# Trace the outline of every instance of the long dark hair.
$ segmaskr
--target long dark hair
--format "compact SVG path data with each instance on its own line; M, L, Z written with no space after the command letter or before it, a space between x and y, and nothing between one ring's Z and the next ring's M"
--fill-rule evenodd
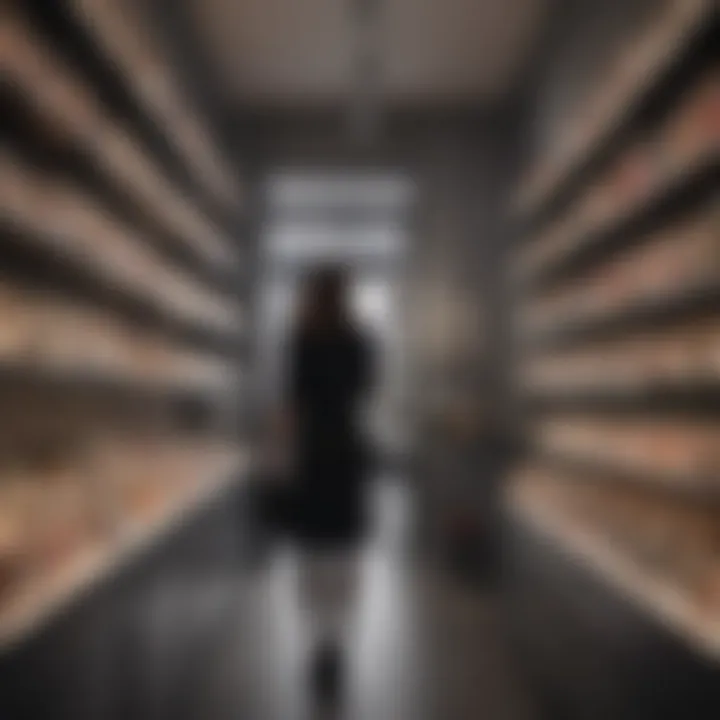
M322 265L311 270L303 279L301 290L299 313L296 319L296 331L301 334L335 332L349 325L351 321L349 304L349 277L346 269L339 265Z

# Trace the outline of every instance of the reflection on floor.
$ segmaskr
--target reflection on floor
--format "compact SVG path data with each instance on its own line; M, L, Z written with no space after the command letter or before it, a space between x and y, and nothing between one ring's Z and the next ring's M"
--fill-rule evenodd
M402 484L385 483L377 493L377 531L362 560L362 584L358 599L357 619L349 654L349 690L338 717L359 720L524 720L534 717L514 673L492 595L463 590L416 561L405 543L412 514ZM182 715L193 720L308 720L323 716L313 709L305 688L307 639L296 603L295 584L297 560L290 549L280 553L254 575L239 582L236 602L229 624L222 629L214 646L200 662L191 699L184 704Z

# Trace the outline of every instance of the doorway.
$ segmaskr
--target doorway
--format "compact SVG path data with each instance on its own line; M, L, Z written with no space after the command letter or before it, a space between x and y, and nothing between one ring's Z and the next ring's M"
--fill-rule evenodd
M415 194L412 180L405 174L390 170L356 171L286 169L270 173L265 184L265 215L262 229L261 292L259 307L259 355L263 401L272 404L280 401L285 370L283 347L292 319L298 283L303 274L319 263L338 263L348 268L352 275L354 309L376 344L379 383L371 408L370 422L373 434L383 455L402 451L406 442L403 431L405 358L401 317L404 271L409 242L409 219Z

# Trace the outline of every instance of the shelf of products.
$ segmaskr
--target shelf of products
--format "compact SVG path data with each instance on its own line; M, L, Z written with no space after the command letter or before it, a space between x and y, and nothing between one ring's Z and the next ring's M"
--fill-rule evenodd
M699 320L714 316L720 311L720 289L715 281L708 284L694 285L680 290L641 301L608 314L599 314L591 318L562 324L549 328L545 331L531 334L524 338L524 345L530 351L544 352L550 349L558 350L590 342L599 341L645 331L654 328L671 327L681 321Z
M211 326L166 312L156 304L110 280L94 270L91 263L73 259L70 255L61 253L54 239L44 239L24 231L13 224L0 219L0 254L2 258L0 265L0 275L16 285L22 284L34 290L96 308L115 320L157 333L168 341L190 350L215 354L220 357L236 358L244 346L246 337L243 326L238 322L237 326L221 332Z
M542 536L552 539L563 552L572 556L612 585L709 659L716 661L720 656L720 539L716 513L666 500L633 487L621 493L616 486L591 485L575 478L548 475L541 470L527 469L518 478L513 491L512 509L520 521L535 527Z
M179 445L170 443L163 446L100 445L80 461L40 471L20 468L0 485L0 650L5 650L41 627L76 597L107 577L181 524L184 518L243 477L247 459L236 449L220 445ZM109 487L114 491L113 503L107 503Z
M173 145L185 161L190 171L208 190L208 195L220 198L227 206L236 207L243 199L243 192L231 169L214 146L208 130L181 92L169 69L163 62L154 39L145 32L141 22L132 22L130 15L132 11L120 2L106 2L101 5L91 0L75 0L71 4L74 19L101 52L107 56L109 62L121 70L123 78L133 94L157 125L168 129Z
M67 144L48 120L35 112L21 88L11 85L4 88L5 111L4 120L6 127L8 152L45 175L49 179L76 189L105 214L132 231L150 245L152 251L173 267L181 270L206 285L214 288L228 298L237 298L239 293L238 280L247 275L243 254L236 243L237 257L235 262L219 264L211 262L200 255L153 211L151 205L132 188L127 187L119 178L109 175L84 146ZM232 219L236 230L242 217Z
M41 38L15 13L11 13L3 21L1 42L3 66L10 82L25 89L25 94L37 114L47 118L56 136L69 145L81 148L84 153L89 153L105 174L115 179L143 205L204 259L218 266L235 262L234 243L195 210L143 153L134 139L125 132L93 97L92 93L73 77L69 69L46 48Z
M49 243L48 250L66 257L71 261L86 265L97 274L156 305L164 312L195 322L212 326L221 331L238 326L239 308L233 307L229 301L200 287L198 282L176 269L167 267L159 256L153 253L150 243L110 217L90 199L82 196L70 185L49 179L38 169L24 164L6 150L0 156L0 198L4 217L36 237L38 243ZM46 211L38 214L37 207L43 207Z
M559 328L590 324L595 320L615 314L621 316L627 310L661 301L666 303L669 297L684 297L695 288L716 287L720 276L720 205L715 202L691 218L656 231L641 244L569 281L562 283L528 305L523 318L523 332L529 336L555 332Z
M549 395L594 395L624 393L634 396L656 390L670 392L684 389L720 387L720 320L712 317L673 325L663 330L653 329L637 332L631 336L610 339L535 357L528 363L523 383L528 392Z
M135 559L243 477L247 458L237 434L234 412L240 400L242 309L222 281L238 281L236 244L220 232L133 133L137 129L106 106L107 96L85 81L86 76L37 31L32 13L17 2L7 9L0 34L0 59L8 77L7 96L18 105L8 115L10 130L0 153L0 404L4 408L0 421L0 654L16 647L92 587ZM163 250L174 243L183 249L176 253ZM62 22L53 31L64 32Z
M720 423L704 420L680 420L673 418L636 418L583 416L573 415L565 417L553 416L540 422L535 435L537 448L544 454L581 462L586 466L612 467L628 475L637 474L643 477L655 477L660 485L676 484L680 491L685 484L704 488L709 496L720 498Z
M175 347L166 340L151 333L117 321L92 308L0 281L0 369L5 372L17 370L18 374L42 376L60 381L105 381L112 384L160 389L205 392L223 392L234 386L237 372L221 360Z
M718 26L715 3L671 1L645 36L633 39L597 96L577 115L594 119L568 138L568 148L556 163L544 166L521 192L529 224L526 241L519 246L513 273L521 300L516 318L519 381L527 418L528 464L510 480L506 504L518 521L529 524L683 638L694 649L720 662L720 223L720 73L716 52L707 52L709 28Z
M644 488L672 500L679 499L683 502L720 510L720 491L717 480L714 476L688 475L674 474L663 470L659 472L654 468L645 469L640 466L618 461L612 458L599 458L591 454L574 456L569 453L559 454L546 450L540 444L534 448L534 462L547 474L553 473L559 477L567 476L586 483L601 483L609 488L618 487L621 491L628 487Z
M613 140L638 116L648 98L667 82L673 71L697 42L699 33L717 22L717 9L713 0L670 0L661 14L643 34L628 41L625 51L619 53L612 67L580 117L563 132L563 147L553 149L551 159L539 163L521 187L516 200L516 207L519 213L525 216L535 215L566 187L571 186L576 177L611 145Z
M617 236L666 210L675 198L703 183L716 185L720 169L720 69L713 69L683 99L680 110L674 113L654 136L638 141L629 152L613 162L590 187L580 203L526 247L518 262L517 268L521 281L531 282L552 279L553 275L577 259L612 243Z

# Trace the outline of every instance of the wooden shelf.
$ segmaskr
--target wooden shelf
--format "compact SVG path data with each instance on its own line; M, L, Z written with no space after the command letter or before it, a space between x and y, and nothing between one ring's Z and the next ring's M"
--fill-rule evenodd
M658 412L686 415L720 417L720 376L716 382L687 381L652 383L628 383L623 386L603 384L570 386L562 390L558 388L544 391L539 387L526 387L527 409L541 411L552 410L589 411L604 413L635 413L644 414Z
M185 190L208 220L234 234L243 207L238 208L244 197L241 182L229 168L219 171L227 175L227 182L233 184L225 192L233 192L232 201L218 197L218 182L225 184L226 180L213 181L209 176L213 170L206 170L204 176L197 173L201 164L214 162L211 156L219 152L200 119L186 119L194 113L187 103L172 102L165 99L165 92L183 98L183 93L177 86L182 82L171 73L167 75L170 88L163 88L163 99L158 98L158 87L154 84L147 86L147 66L125 64L122 57L114 57L102 39L99 23L104 22L104 31L112 33L117 11L109 13L91 3L81 7L82 0L75 4L75 11L70 2L61 5L35 0L27 0L22 6L32 23L69 63L74 71L97 95L110 112L128 125L146 152L154 156L169 179ZM207 134L198 147L193 147L194 132L178 128L198 125L197 135ZM152 108L166 108L170 104L173 117ZM187 139L178 142L177 138L182 131ZM127 21L122 15L118 21L126 25Z
M581 457L579 453L574 456L543 448L539 445L532 456L538 465L557 470L574 478L579 478L581 482L597 483L621 487L635 486L662 492L680 502L720 508L720 482L713 477L684 476L648 471L641 468L625 467L604 458Z
M618 216L610 217L598 227L578 231L575 241L564 250L527 273L521 280L522 285L528 292L539 292L597 262L606 256L640 239L664 220L691 204L695 205L706 195L704 191L717 188L720 177L720 148L711 148L709 152L688 162L678 171L661 180L641 203L624 211Z
M48 50L41 37L17 12L7 17L7 27L3 27L7 47L4 53L10 84L23 90L24 106L47 126L55 142L75 149L82 155L90 156L96 168L122 189L144 213L152 217L197 255L198 260L216 268L236 264L236 243L223 235L223 231L211 223L190 204L188 200L142 152L135 138L128 133L83 86L73 74L62 58Z
M609 539L573 520L565 513L535 504L515 500L510 507L518 522L528 524L542 536L551 541L561 552L577 561L590 572L597 575L644 611L652 614L667 628L695 650L714 662L720 660L720 617L704 614L687 592L665 580L651 574L620 550L614 547Z
M631 68L625 81L608 90L605 86L592 104L600 108L593 115L592 123L580 132L570 133L573 140L553 161L540 166L522 185L515 202L518 212L525 217L537 217L563 193L568 189L574 189L589 169L616 144L618 138L641 117L643 110L673 77L674 73L698 44L698 36L705 34L711 37L712 30L717 26L717 8L713 0L675 0L666 14L648 30L645 36L635 43L631 49L633 55L624 66Z
M246 476L248 460L246 452L231 452L209 472L206 480L201 481L189 493L173 499L153 523L132 523L122 528L117 537L88 548L65 568L54 576L25 586L0 613L0 653L7 651L43 627L65 608L132 562L181 526L192 516Z
M716 281L686 288L666 296L645 300L608 313L594 315L589 318L559 324L552 328L531 334L525 341L526 349L531 352L542 351L575 345L592 340L628 333L646 327L676 322L680 319L688 317L703 317L720 311L720 285Z
M33 109L19 87L11 86L3 88L4 120L8 137L12 142L13 152L27 163L57 181L75 186L103 207L109 216L116 217L131 227L148 242L155 251L172 265L191 272L199 281L222 292L231 299L237 295L239 278L243 269L242 254L238 246L238 264L215 264L200 255L139 200L135 192L106 171L84 147L66 143L53 132L52 126Z
M113 18L81 0L61 5L30 0L13 5L0 29L0 58L8 81L2 87L4 139L0 177L0 309L6 321L0 342L0 381L6 421L1 490L0 655L25 642L152 549L245 478L250 460L247 450L230 444L238 434L235 396L241 378L240 357L248 343L240 286L252 267L242 267L238 215L217 199L238 199L207 153L217 150L197 134L187 106L169 101L173 78L158 86L147 73L125 78L124 57L115 58L109 43L135 43L131 28L112 27ZM173 72L167 67L144 66L148 73ZM96 20L102 23L102 33L91 42Z
M157 43L145 26L148 18L123 12L120 4L106 3L102 5L84 0L73 0L68 17L74 41L82 36L95 51L96 60L117 70L122 89L152 122L167 133L169 143L178 159L187 169L189 178L199 178L191 182L202 190L205 198L212 199L226 207L238 207L245 199L239 181L215 145L210 132L181 89L181 85L165 65L157 48Z
M720 149L711 125L717 99L717 32L720 28L720 8L715 0L671 0L655 11L657 21L616 59L602 87L581 110L585 127L559 128L565 146L524 183L516 200L527 242L519 248L512 278L519 298L517 336L520 413L526 418L527 464L510 485L508 511L538 536L667 628L698 656L720 662L720 604L716 529L720 520L720 484L715 450L720 417L720 370L716 363L720 310L720 277L717 272L715 196L720 185Z
M185 398L189 397L203 399L209 402L216 402L227 395L236 384L211 380L203 381L191 375L184 380L180 377L161 379L133 375L120 369L115 372L108 368L103 370L93 367L84 367L79 364L71 366L54 366L49 363L14 363L0 357L0 386L9 383L15 386L53 388L63 387L69 391L90 389L112 396L128 396L162 398Z
M39 243L48 254L62 256L66 262L80 263L108 282L120 286L129 294L137 295L145 301L158 307L158 311L189 323L200 323L221 331L230 329L239 318L239 307L226 296L202 285L184 269L169 266L144 235L128 224L109 217L104 207L64 181L48 175L10 151L5 151L0 175L0 203L6 221L21 229L25 236ZM51 212L46 215L36 210L47 203Z
M170 314L108 279L97 275L87 263L83 263L63 252L53 238L40 238L35 234L26 233L11 223L0 222L0 250L3 260L0 272L15 282L21 280L30 285L74 298L100 308L141 327L153 329L163 336L190 347L203 348L221 355L235 355L243 349L242 328L236 335L220 333L214 330ZM48 248L56 248L53 253L48 252Z

